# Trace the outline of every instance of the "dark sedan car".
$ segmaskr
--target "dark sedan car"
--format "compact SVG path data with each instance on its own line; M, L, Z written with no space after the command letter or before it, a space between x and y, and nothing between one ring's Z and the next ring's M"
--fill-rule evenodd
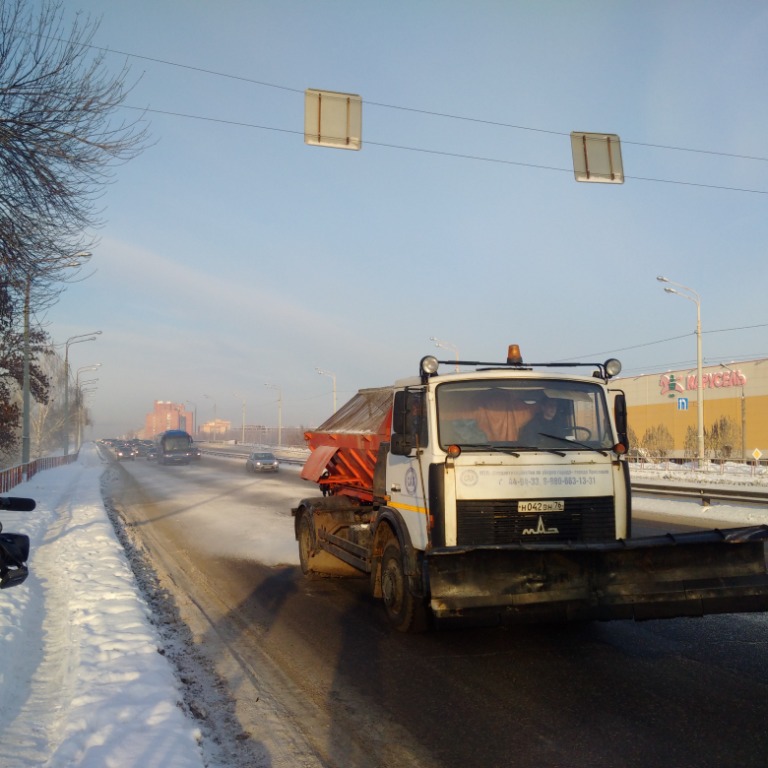
M275 456L270 452L262 451L254 451L249 456L246 462L246 470L254 473L261 472L278 472L279 468L279 463Z
M129 444L119 444L114 446L115 457L116 457L118 461L125 460L134 460L134 454L133 447Z

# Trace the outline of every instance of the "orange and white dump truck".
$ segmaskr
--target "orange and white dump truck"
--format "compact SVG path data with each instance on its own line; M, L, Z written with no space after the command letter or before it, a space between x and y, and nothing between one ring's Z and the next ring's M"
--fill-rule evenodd
M567 372L577 363L524 364L515 344L503 363L440 361L430 355L421 360L419 375L382 388L362 390L306 438L311 451L301 477L318 484L323 494L301 500L293 512L302 570L307 574L369 576L374 596L382 598L390 621L400 631L416 631L434 624L666 618L768 610L768 577L765 554L768 525L631 539L631 508L625 396L610 383L621 367L617 360L588 365L588 375ZM458 370L440 374L441 364Z

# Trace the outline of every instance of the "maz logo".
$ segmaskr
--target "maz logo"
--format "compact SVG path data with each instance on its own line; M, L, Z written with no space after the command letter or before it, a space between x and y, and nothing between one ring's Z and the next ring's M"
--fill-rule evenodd
M559 529L555 527L547 528L541 515L538 518L538 523L536 528L527 528L522 530L522 535L556 534L559 534Z

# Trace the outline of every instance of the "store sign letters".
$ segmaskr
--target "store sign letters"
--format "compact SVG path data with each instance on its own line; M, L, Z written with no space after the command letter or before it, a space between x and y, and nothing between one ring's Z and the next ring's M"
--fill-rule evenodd
M702 377L702 389L714 389L727 388L746 385L747 377L739 370L723 370L712 372L704 373ZM697 390L697 378L696 374L678 375L672 373L661 375L660 380L660 394L671 398L680 392Z

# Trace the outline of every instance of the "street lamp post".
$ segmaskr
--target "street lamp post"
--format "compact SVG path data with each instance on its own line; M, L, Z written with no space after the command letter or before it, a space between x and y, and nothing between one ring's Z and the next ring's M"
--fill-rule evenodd
M337 410L337 397L336 376L335 374L327 371L316 368L317 374L322 375L329 376L332 380L333 402L333 413L335 414Z
M746 441L746 429L747 425L745 391L743 380L739 379L739 384L741 387L740 408L741 412L741 460L747 462ZM736 374L736 371L722 363L719 365L732 374Z
M85 407L84 403L85 395L96 391L97 387L87 387L83 385L87 385L94 384L100 380L97 378L94 378L81 381L76 380L76 388L75 392L76 402L77 424L76 439L76 449L78 452L82 444L82 438L83 424L85 412Z
M278 394L278 447L282 447L282 391L280 387L276 385L270 383L266 383L265 386L269 388L277 390Z
M69 359L68 355L70 345L89 341L96 340L96 336L101 335L102 330L92 332L78 335L68 338L65 343L64 378L64 421L63 452L66 457L69 451Z
M83 417L86 411L84 403L86 394L87 395L97 391L97 387L89 387L87 388L81 388L81 394L82 408L80 416L80 420L78 426L78 439L77 437L78 451L82 443L83 421Z
M192 401L187 400L184 402L191 404L194 409L194 425L193 434L197 434L199 432L198 428L197 417L197 404Z
M697 456L699 466L702 466L704 458L704 424L703 379L702 333L701 326L701 300L699 295L693 288L674 282L663 276L658 276L657 280L680 288L683 292L670 287L664 287L665 292L680 296L696 304L697 318L696 330L697 344Z
M234 397L242 402L242 423L241 440L241 444L245 444L245 432L246 410L246 400L239 395L233 392L233 397Z
M90 384L99 381L99 378L90 379L83 381L80 380L80 373L86 371L97 371L101 366L101 362L87 366L83 366L77 369L76 373L75 382L76 411L77 415L77 433L76 448L78 451L81 445L82 409L82 388L84 384Z
M76 374L76 387L79 386L79 377L81 372L86 371L94 371L101 367L101 363L98 363L87 366L84 366L77 369Z
M455 369L458 373L459 369L459 350L457 346L449 342L444 342L433 336L429 340L434 342L436 347L441 348L449 349L453 351L455 355L456 360L456 364Z
M30 302L31 278L28 274L25 286L25 294L23 318L23 334L24 342L23 357L22 406L22 456L21 461L26 478L26 467L30 459L30 358L31 354L30 347Z

